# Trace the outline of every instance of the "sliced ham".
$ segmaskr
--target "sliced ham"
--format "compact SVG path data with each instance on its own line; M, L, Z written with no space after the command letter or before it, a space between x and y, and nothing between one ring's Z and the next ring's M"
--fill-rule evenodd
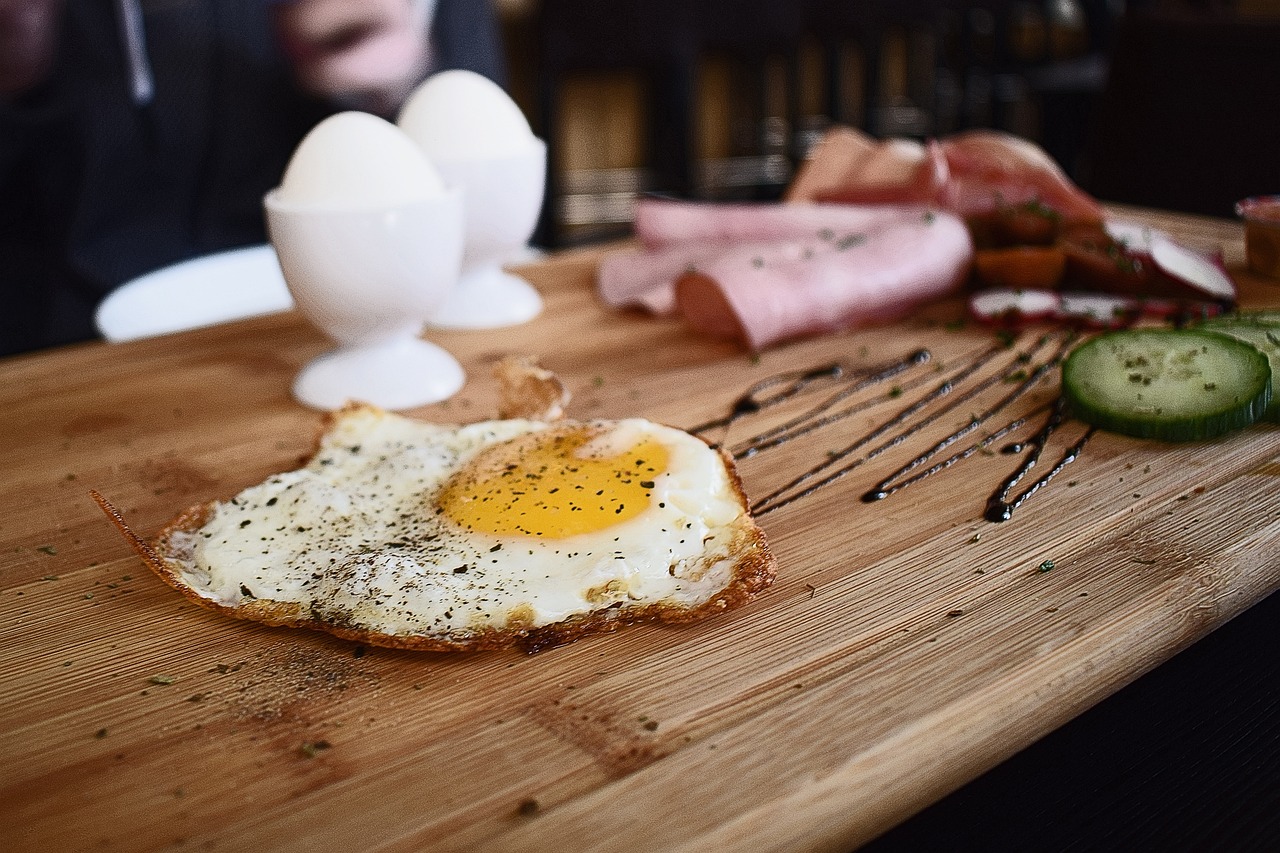
M640 200L636 210L635 231L645 249L610 255L601 264L598 281L601 298L611 306L639 305L664 314L674 307L695 328L712 335L739 339L754 351L785 340L889 320L954 290L966 277L973 258L973 239L966 224L1000 209L1048 209L1055 233L1061 221L1100 223L1101 207L1073 184L1047 154L1030 142L999 132L974 131L924 143L900 139L878 141L852 128L837 128L827 133L796 177L783 204L721 204L655 199Z
M974 130L943 138L938 144L947 162L950 176L938 201L948 209L964 217L990 213L999 207L1037 202L1055 210L1066 220L1100 222L1104 214L1099 204L1075 185L1049 155L1033 143L1010 134L987 130Z
M679 276L714 256L727 250L728 246L720 243L676 244L659 249L647 250L629 248L612 251L603 257L597 269L597 287L600 298L606 304L615 308L640 307L662 316L675 311L675 281Z
M883 219L878 227L856 234L837 235L835 239L809 239L739 244L677 280L676 303L687 324L706 335L739 340L755 351L783 341L892 320L905 315L921 303L950 294L964 281L973 253L970 236L961 219L947 213L919 213Z
M801 168L786 193L785 200L790 202L809 201L854 204L931 204L937 199L948 178L948 165L936 143L923 144L909 139L892 139L881 142L853 128L837 127L825 134Z
M649 198L639 200L636 209L636 229L647 249L618 249L604 256L597 270L597 287L601 300L612 307L640 307L660 315L675 311L675 280L686 272L704 267L707 263L742 244L776 241L806 241L817 246L870 232L897 221L920 221L930 213L926 207L899 205L716 203Z
M900 139L876 140L852 128L837 127L828 132L799 171L786 196L788 201L816 201L862 203L921 203L938 205L963 217L981 216L1001 207L1036 202L1051 208L1068 221L1102 221L1100 204L1074 185L1052 158L1034 143L1006 133L986 130L968 131L925 143Z
M863 205L798 203L782 205L768 202L724 203L689 201L650 197L638 200L635 210L634 228L637 236L647 249L658 249L683 244L727 245L740 242L819 237L825 232L858 231L873 227L885 218L901 214L905 205ZM911 215L926 210L921 206L909 206L906 211Z

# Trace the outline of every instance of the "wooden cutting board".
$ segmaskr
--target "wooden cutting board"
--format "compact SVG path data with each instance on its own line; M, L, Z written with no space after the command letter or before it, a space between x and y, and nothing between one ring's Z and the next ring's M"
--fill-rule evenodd
M925 347L931 360L848 398L863 407L832 424L741 461L746 490L756 499L839 454L856 465L837 481L761 517L780 564L778 583L751 606L693 626L639 626L540 653L428 654L363 647L316 634L235 622L193 607L149 573L87 497L90 487L107 494L140 532L151 533L178 511L293 467L308 450L322 419L290 400L290 378L327 344L293 314L124 345L88 345L1 362L0 539L0 849L495 849L500 850L849 849L959 786L1157 664L1280 586L1280 431L1259 426L1213 442L1171 446L1101 434L1004 524L982 520L986 499L1024 456L1010 452L1033 425L885 500L864 504L861 494L1018 383L1016 354L1033 349L1039 331L1024 335L989 364L990 387L900 441L858 443L994 344L990 330L955 323L960 304L936 306L908 323L774 349L758 357L689 336L677 322L601 310L590 290L595 251L559 255L526 270L548 299L545 315L519 329L434 335L464 362L470 381L458 398L411 414L436 421L478 421L495 411L489 364L506 353L533 353L570 384L573 418L642 416L688 428L723 415L753 383L838 362L852 378ZM849 386L818 379L791 400L708 436L733 445ZM1172 230L1194 245L1221 246L1235 269L1243 257L1234 223L1122 211ZM988 424L989 429L1056 397L1056 372ZM1280 306L1280 286L1240 273L1247 305ZM1052 438L1032 481L1082 432L1070 423ZM977 432L934 459L973 443Z

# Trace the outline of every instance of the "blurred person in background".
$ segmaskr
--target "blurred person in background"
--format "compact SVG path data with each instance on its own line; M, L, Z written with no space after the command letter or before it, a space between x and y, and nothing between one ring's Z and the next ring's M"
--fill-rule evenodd
M196 256L265 241L262 195L278 183L294 147L320 119L342 109L363 109L392 119L404 99L428 73L451 68L472 69L504 85L506 72L496 16L487 0L0 0L0 356L93 338L95 306L116 286L148 271Z

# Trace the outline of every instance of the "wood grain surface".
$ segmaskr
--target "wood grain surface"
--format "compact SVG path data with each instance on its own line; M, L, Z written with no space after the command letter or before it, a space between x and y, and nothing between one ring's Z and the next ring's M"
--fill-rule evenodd
M1215 441L1171 446L1098 433L1070 466L1001 525L981 520L986 498L1022 457L1000 451L1002 442L882 502L861 503L862 493L1011 386L1003 377L1044 329L1025 334L985 370L995 382L945 417L868 457L835 483L760 518L781 564L778 583L751 606L689 627L640 626L539 653L430 654L367 648L316 634L233 621L194 607L150 574L87 496L102 491L147 535L188 505L226 496L296 463L310 448L322 418L292 401L288 384L301 365L328 347L298 316L286 314L123 345L90 344L0 362L0 812L0 849L545 850L847 850L876 835L1071 718L1280 586L1280 431L1261 425ZM525 269L547 298L546 314L518 329L432 334L463 361L470 380L456 399L411 413L427 420L465 422L492 416L497 398L488 367L503 354L535 354L572 389L571 418L641 416L687 428L722 415L751 384L787 371L840 362L850 376L926 347L933 359L861 394L855 415L740 463L747 492L758 499L878 426L994 344L990 330L956 324L960 303L935 306L907 323L778 348L756 357L690 336L678 322L601 309L591 287L596 251L559 254ZM1280 286L1241 272L1241 230L1233 223L1119 209L1226 255L1249 306L1280 306ZM838 387L818 382L788 402L708 437L730 444L798 413ZM1056 371L1008 411L1026 413L1057 396ZM1083 429L1068 423L1046 451L1041 470Z

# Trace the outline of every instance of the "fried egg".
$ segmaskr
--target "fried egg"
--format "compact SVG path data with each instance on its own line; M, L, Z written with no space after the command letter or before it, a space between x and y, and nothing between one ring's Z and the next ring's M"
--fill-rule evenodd
M776 567L728 458L689 433L641 419L586 421L493 420L458 426L424 423L361 404L335 413L312 459L296 470L272 476L232 498L188 511L162 532L148 560L161 576L200 603L251 620L316 628L386 646L452 649L551 644L642 619L685 621L745 603L772 581Z

